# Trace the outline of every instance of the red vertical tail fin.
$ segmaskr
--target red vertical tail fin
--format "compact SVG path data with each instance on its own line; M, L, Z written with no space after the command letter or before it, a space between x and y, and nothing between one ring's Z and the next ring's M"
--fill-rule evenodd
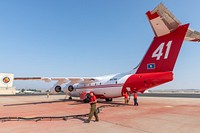
M177 58L183 42L187 31L189 26L189 24L184 24L186 25L182 25L177 28L169 33L161 36L154 37L153 41L143 59L141 63L138 68L136 73L143 73L160 72L173 71L174 66L176 62Z

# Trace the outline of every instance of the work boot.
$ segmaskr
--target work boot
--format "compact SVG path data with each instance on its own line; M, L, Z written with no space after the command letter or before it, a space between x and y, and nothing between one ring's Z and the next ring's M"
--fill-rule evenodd
M88 119L83 122L85 123L90 123L90 121Z

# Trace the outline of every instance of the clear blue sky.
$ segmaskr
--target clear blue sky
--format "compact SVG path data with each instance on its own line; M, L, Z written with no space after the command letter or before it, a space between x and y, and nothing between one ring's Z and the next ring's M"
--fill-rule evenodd
M190 1L186 0L179 1L169 0L156 0L150 1L142 0L138 1L134 0L0 0L0 44L1 48L0 57L1 63L0 68L0 72L5 72L14 73L16 77L25 76L59 77L82 76L100 76L113 73L129 71L139 63L150 44L154 35L145 15L146 11L151 10L161 2L163 2L167 8L171 10L176 17L183 23L191 23L190 27L200 31L200 15L199 0L194 0ZM171 82L156 88L166 89L187 89L196 88L200 89L199 74L200 76L200 45L196 43L185 42L183 46L174 70L175 74L175 79ZM43 88L47 89L52 83L48 84L41 82L15 81L16 88Z

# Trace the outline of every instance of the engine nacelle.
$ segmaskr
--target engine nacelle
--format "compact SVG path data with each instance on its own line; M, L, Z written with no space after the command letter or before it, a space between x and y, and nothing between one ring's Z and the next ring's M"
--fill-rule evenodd
M74 88L71 84L68 88L68 91L71 92L75 89Z
M58 92L56 93L61 92L62 89L61 86L57 85L55 88L55 92Z

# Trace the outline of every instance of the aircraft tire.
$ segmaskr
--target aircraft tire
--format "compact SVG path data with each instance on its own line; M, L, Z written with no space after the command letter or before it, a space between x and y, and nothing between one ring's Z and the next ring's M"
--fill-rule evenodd
M72 100L72 97L71 96L67 99Z
M106 102L111 102L112 100L112 98L106 98L106 100L105 98Z

